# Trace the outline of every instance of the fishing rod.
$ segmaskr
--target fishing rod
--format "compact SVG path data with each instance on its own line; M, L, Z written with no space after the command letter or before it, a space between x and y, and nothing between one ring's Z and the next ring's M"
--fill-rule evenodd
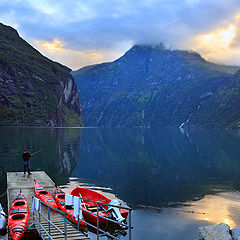
M43 151L44 150L40 150L36 152L35 152L32 154L30 155L32 156L39 153Z

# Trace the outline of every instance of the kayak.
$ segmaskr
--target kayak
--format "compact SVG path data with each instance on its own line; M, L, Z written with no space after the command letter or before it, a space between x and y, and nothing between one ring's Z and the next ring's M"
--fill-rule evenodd
M104 217L113 219L119 222L119 224L124 221L125 221L128 215L128 211L127 211L123 209L115 208L114 214L111 207L105 204L111 204L113 201L101 194L95 191L88 189L80 187L75 187L77 188L72 189L70 193L71 195L80 197L81 198L90 200L95 201L99 203L99 212L98 210L99 218L99 225L102 226L107 224L108 220L100 217L102 217ZM86 220L90 223L94 225L97 225L97 203L88 201L86 200L82 200L82 207L90 212L84 211L83 210L83 215ZM119 201L114 200L114 204L115 203ZM120 203L117 205L120 206Z
M29 217L29 209L27 201L22 193L19 193L13 202L10 208L8 219L8 222L9 232L13 240L17 240L21 238L25 231L28 223Z
M53 194L51 194L42 187L35 181L34 180L35 193L38 199L39 199L46 204L54 208L58 209L58 205L57 205L55 200L52 195ZM51 210L55 211L57 210L55 210L51 208L50 208Z
M54 195L56 202L58 206L61 211L65 212L65 194L61 189L57 188L55 188ZM66 204L66 215L67 219L71 221L72 222L77 225L77 219L75 219L74 214L74 210L73 206L67 206ZM84 217L80 220L79 221L79 228L83 230L86 225L86 223L82 221L85 221Z
M6 218L6 216L5 212L4 212L2 207L0 203L0 233L4 231L6 228L7 223Z

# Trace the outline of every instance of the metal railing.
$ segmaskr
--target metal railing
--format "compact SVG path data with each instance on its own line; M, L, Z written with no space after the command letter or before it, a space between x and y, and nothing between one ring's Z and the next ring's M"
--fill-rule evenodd
M86 199L79 197L79 199L86 201L92 202L97 204L97 214L94 213L90 211L85 208L80 208L81 210L89 213L96 216L97 218L97 226L93 225L88 222L86 222L86 224L97 230L97 240L99 240L100 235L100 231L101 232L110 237L114 239L119 239L119 238L114 236L108 232L105 231L100 228L99 223L99 218L101 218L114 223L118 224L127 228L128 228L128 234L129 240L131 240L131 232L132 228L131 221L131 213L132 209L127 207L118 206L92 200ZM111 218L100 216L99 213L101 205L105 205L109 207L115 207L120 209L124 209L128 211L128 224L123 223L119 223L119 222ZM107 212L107 210L103 208L105 210L101 210Z
M101 218L106 220L117 224L128 229L128 239L131 240L131 231L133 227L132 228L131 217L131 213L132 209L127 207L118 206L104 203L79 197L82 200L91 202L96 203L97 208L97 212L96 214L82 207L79 208L79 212L84 211L96 216L97 218L97 226L94 225L82 219L79 219L79 213L78 215L77 224L77 228L80 232L79 221L81 221L87 225L95 229L97 233L97 240L99 240L100 235L104 234L109 237L113 239L119 239L118 237L114 236L108 232L107 232L100 228L99 219ZM38 212L38 220L33 211L33 217L34 221L36 221L39 227L36 226L37 224L35 224L35 226L40 236L45 240L44 236L42 234L42 230L45 232L48 237L48 239L53 240L51 236L51 226L53 226L60 234L64 235L65 240L67 239L67 215L74 217L75 216L68 212L66 212L66 204L65 207L65 212L62 211L51 206L40 200L39 201L40 203L47 207L48 211L48 217L44 216L40 209ZM100 211L104 211L107 212L107 210L102 207L101 206L101 205L105 205L109 207L115 207L120 209L124 209L128 211L128 223L120 223L114 219L98 215ZM63 231L52 222L50 216L50 209L51 209L63 215L64 215L64 231ZM41 222L41 217L43 217L48 223L48 232L44 227ZM101 210L101 208L103 209L105 210ZM82 205L84 204L83 202Z
M66 218L66 210L65 213L47 204L40 200L39 201L40 203L47 207L48 211L48 217L44 216L42 212L41 211L41 206L39 210L35 210L34 208L33 215L33 220L39 224L35 224L35 226L39 234L43 240L45 240L44 236L42 234L42 230L47 234L48 238L48 239L53 240L53 239L51 236L51 226L53 226L61 234L65 236L65 240L67 239L67 235ZM55 211L60 213L60 214L64 215L64 232L51 221L50 216L50 209L54 210ZM47 221L48 225L48 232L42 224L41 221L41 217L42 217ZM34 213L34 211L37 211L38 215L38 220ZM38 225L39 227L36 226Z

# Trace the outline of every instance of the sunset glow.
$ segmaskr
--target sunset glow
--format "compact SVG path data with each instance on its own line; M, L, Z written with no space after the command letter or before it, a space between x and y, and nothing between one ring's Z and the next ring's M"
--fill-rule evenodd
M240 209L239 197L237 194L235 195L228 193L219 193L221 194L213 195L207 195L202 199L198 201L194 202L191 202L191 206L189 207L187 212L191 212L192 214L188 216L193 218L197 220L201 220L206 221L212 224L218 224L222 222L223 222L229 225L233 228L238 226L238 223L234 217L234 216L231 209L232 209L233 205L235 209Z
M239 17L238 15L234 17L235 20L230 24L228 26L216 29L210 32L193 37L191 41L192 49L195 51L201 53L202 57L209 61L222 64L226 64L226 63L234 65L238 63L239 59L240 49L238 46L233 47L237 40L238 30Z
M45 42L41 44L46 50L53 51L57 51L62 50L62 48L64 44L64 43L59 40L57 38L52 41L54 42Z
M48 42L37 40L34 41L34 46L38 49L45 55L49 56L52 60L59 61L64 64L71 67L73 70L77 70L80 66L85 64L90 65L97 63L100 63L104 61L105 54L109 54L109 52L104 53L104 50L101 51L91 50L84 51L76 50L68 48L68 47L64 41L57 39L59 38L54 38L52 42Z
M224 28L218 29L211 33L204 34L199 36L197 36L197 41L200 46L200 47L208 49L217 49L219 50L223 48L228 48L234 39L237 31L235 26L233 25L231 25L226 28Z
M187 50L193 50L201 54L203 58L212 62L229 65L240 65L240 46L238 38L238 31L240 24L240 1L229 1L226 9L226 2L213 0L210 5L208 0L191 0L179 1L175 0L171 1L151 1L137 1L138 7L135 11L136 0L126 1L118 1L114 4L108 0L104 1L104 7L102 7L101 1L87 1L79 3L78 1L69 0L67 5L64 1L59 1L54 4L48 4L46 0L38 2L30 0L25 2L17 1L10 1L9 3L1 4L0 21L17 29L22 37L32 44L36 41L42 42L34 46L40 51L44 50L44 54L48 57L54 56L54 60L73 68L79 68L90 64L98 64L101 58L103 62L114 61L136 44L156 45L162 43L168 46L172 49ZM78 60L78 66L72 59L77 55L86 57ZM67 56L62 58L63 53ZM69 55L73 53L72 58ZM63 58L65 62L61 62Z

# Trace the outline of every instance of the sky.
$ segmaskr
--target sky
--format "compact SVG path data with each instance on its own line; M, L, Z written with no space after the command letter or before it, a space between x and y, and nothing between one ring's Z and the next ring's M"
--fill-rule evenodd
M175 49L192 50L199 52L204 58L210 61L222 64L240 66L240 0L21 0L0 0L0 22L13 27L18 31L19 35L27 41L44 55L69 67L75 71L84 66L104 62L113 61L121 56L135 44L156 44L163 43L168 47Z

